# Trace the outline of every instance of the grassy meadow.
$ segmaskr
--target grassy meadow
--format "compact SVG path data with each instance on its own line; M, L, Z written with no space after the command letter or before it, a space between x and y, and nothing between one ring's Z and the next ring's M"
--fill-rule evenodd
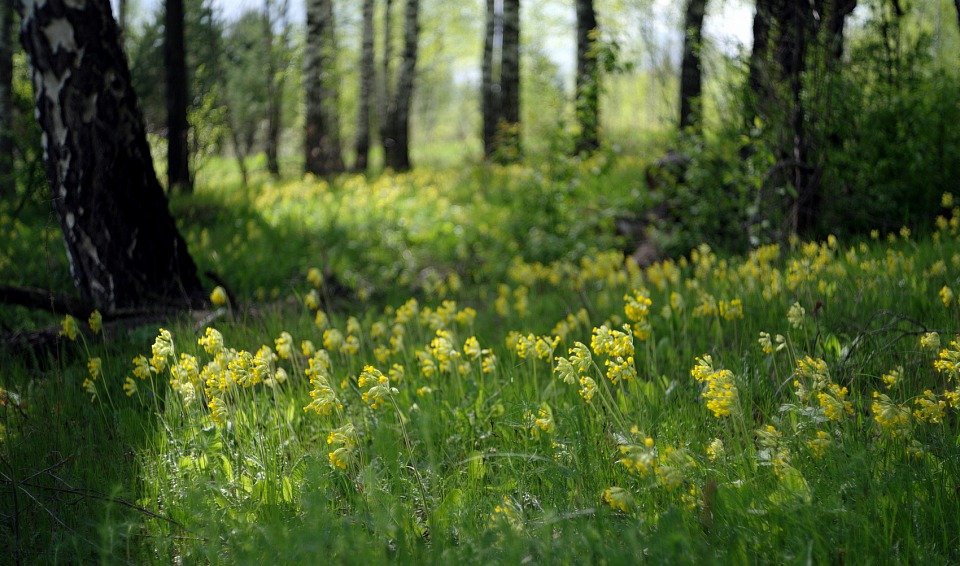
M960 562L960 245L960 210L947 193L934 233L874 233L862 240L788 241L733 255L703 246L642 269L623 254L630 246L614 231L618 214L640 213L653 201L642 181L643 161L604 153L587 162L560 159L521 166L415 170L410 174L273 181L257 171L248 190L228 162L215 160L202 172L195 196L174 198L171 207L202 271L216 271L240 304L229 305L221 288L212 297L223 306L202 321L190 317L105 335L98 319L61 318L4 307L5 331L61 324L64 340L50 355L2 354L0 379L0 562L173 564L448 563L708 563L841 564ZM1 212L0 273L13 284L71 288L56 225L40 196L20 211Z

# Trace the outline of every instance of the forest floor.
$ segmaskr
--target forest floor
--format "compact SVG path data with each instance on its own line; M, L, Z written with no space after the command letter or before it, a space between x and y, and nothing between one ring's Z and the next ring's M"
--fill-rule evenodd
M960 337L960 209L944 194L943 215L933 233L875 233L857 241L783 242L733 256L704 246L643 268L627 259L634 243L617 234L617 220L638 215L654 202L641 181L642 163L601 155L591 161L344 177L332 184L314 179L272 181L258 176L247 190L226 163L213 162L200 178L196 195L174 198L171 205L201 270L216 272L236 299L202 321L190 316L105 337L83 321L4 307L4 331L61 323L66 336L50 355L3 354L0 364L0 545L3 563L313 563L428 562L515 563L955 563L960 561ZM0 210L0 224L10 236L0 248L0 281L63 290L71 286L55 222L39 201L18 214Z

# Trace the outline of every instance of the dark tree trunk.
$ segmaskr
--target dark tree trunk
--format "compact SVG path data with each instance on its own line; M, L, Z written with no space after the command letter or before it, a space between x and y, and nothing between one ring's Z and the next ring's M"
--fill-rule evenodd
M14 12L12 4L9 0L0 0L0 198L15 193L14 157L15 143L13 135L13 126L14 110L12 94L13 78L12 56L13 57Z
M168 147L167 164L168 190L173 191L192 192L193 188L189 168L189 148L188 141L189 127L187 119L188 93L188 84L185 59L183 0L165 0L164 39L164 61L166 74L167 130Z
M576 115L580 131L576 139L575 153L591 153L599 147L599 106L600 78L596 50L597 23L593 0L576 0L577 34L576 100Z
M358 172L362 172L368 169L370 145L371 101L373 94L375 79L374 24L374 12L375 4L374 0L363 0L363 20L359 94L356 138L355 143L356 157L353 169Z
M844 30L847 17L853 12L857 5L857 0L834 0L828 11L826 23L827 27L827 35L825 39L827 43L827 57L828 65L831 69L837 62L841 60L843 55L845 46L844 37Z
M387 125L387 138L384 143L385 155L385 166L396 171L405 171L410 169L411 165L409 151L409 120L415 77L418 50L419 30L418 14L419 10L419 0L407 0L404 13L404 47L402 57L398 71L396 89L388 106Z
M393 104L392 89L391 85L392 81L391 65L393 56L392 9L393 4L392 0L385 0L385 4L382 24L384 41L379 80L378 102L379 108L379 133L381 145L386 156L389 145L393 144L392 134L390 130L390 118L392 114L391 105Z
M496 9L496 0L486 0L484 48L481 72L481 95L482 133L485 158L489 158L496 152L496 140L498 124L501 116L500 105L500 82L494 78L495 43L497 38L498 16Z
M335 27L332 0L308 0L306 7L307 33L303 77L306 107L305 126L305 172L325 176L345 171L341 155L338 111L339 91L337 86L336 63Z
M277 20L273 17L275 8L280 12L281 20L285 19L287 8L287 0L280 0L279 8L272 0L265 0L264 7L264 42L266 53L267 67L266 71L267 99L266 118L267 128L264 151L266 156L268 173L277 178L280 173L279 160L278 156L282 117L282 100L285 78L285 74L281 70L281 63L279 53L286 45L277 46L278 39L274 33L274 26ZM281 44L285 42L285 36L279 38Z
M48 0L44 3L16 4L23 20L21 36L32 67L38 121L43 131L42 141L52 201L63 229L72 275L83 299L105 312L151 305L199 307L207 302L195 266L167 208L167 202L152 165L141 114L131 85L128 65L119 43L119 33L107 0L88 0L83 4L66 0Z
M757 0L752 28L753 46L749 60L748 71L746 100L744 114L747 130L752 129L757 118L767 113L763 110L764 103L769 101L771 95L770 88L769 54L770 50L770 29L773 16L771 12L772 0Z
M700 102L702 91L702 76L700 51L702 40L702 30L707 0L688 0L686 8L684 23L684 38L680 82L680 107L679 126L682 131L690 126L700 130L701 122L702 106Z
M503 27L501 77L502 121L498 135L502 140L502 147L508 159L519 159L520 155L520 19L520 0L503 0Z

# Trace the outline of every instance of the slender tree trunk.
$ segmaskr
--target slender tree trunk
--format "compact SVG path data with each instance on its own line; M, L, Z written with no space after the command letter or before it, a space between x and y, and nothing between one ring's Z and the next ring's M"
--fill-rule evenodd
M15 192L14 162L15 142L13 135L14 108L12 95L13 77L13 67L12 63L14 40L14 12L12 3L8 0L0 0L0 199Z
M168 189L172 192L179 191L190 193L193 189L189 166L189 150L188 141L189 127L187 119L188 95L188 84L185 59L183 0L166 0L165 5L164 36L164 53L166 77L167 136L168 142L167 163Z
M599 108L600 76L596 52L597 34L598 29L593 0L576 0L577 34L576 99L575 103L577 120L580 130L575 142L575 153L591 153L599 147Z
M128 65L119 42L119 32L107 0L26 2L19 0L16 5L23 21L21 38L31 63L37 110L52 201L62 227L73 277L83 299L105 312L159 304L184 307L201 306L207 302L193 262L168 210L166 198L154 172L141 114L130 81Z
M364 172L368 167L370 143L371 105L375 80L374 23L374 12L375 4L374 0L363 0L363 20L359 94L356 138L355 143L356 157L353 169L358 172Z
M306 106L305 127L305 171L314 174L324 176L342 172L344 168L340 146L338 107L339 93L336 83L336 50L334 34L335 30L332 0L308 0L306 7L307 34L303 76Z
M411 168L409 142L409 121L415 78L415 70L417 61L419 33L419 0L407 0L404 13L404 47L401 61L397 76L396 91L389 106L390 113L387 118L390 139L393 143L385 143L385 165L396 171L405 171Z
M496 11L496 0L486 0L484 48L481 71L481 93L482 133L485 158L490 158L496 150L496 140L498 124L500 120L500 82L494 78L494 61L496 47L498 15Z
M833 0L827 10L827 36L825 40L827 43L827 56L828 66L831 70L836 63L840 61L843 55L845 46L844 37L844 30L847 17L853 12L857 5L857 0Z
M501 81L502 119L498 134L502 139L504 148L508 159L519 159L521 151L520 142L520 0L503 0L503 27Z
M383 19L383 49L380 72L379 91L379 129L380 141L385 157L388 152L388 147L393 144L393 135L391 131L391 117L395 111L390 108L394 103L391 67L393 54L392 21L392 0L385 0Z
M284 74L281 68L278 52L286 47L283 36L279 37L281 45L277 46L278 40L275 36L273 27L276 22L273 16L274 8L280 12L281 18L285 18L287 7L287 0L280 0L279 7L271 0L265 0L264 7L264 41L267 61L266 78L267 103L266 116L267 128L264 151L266 155L268 172L274 177L278 177L280 173L278 154L282 117L282 101L284 81Z
M680 89L680 109L679 126L682 131L690 126L699 130L701 125L702 106L700 102L702 91L702 76L700 51L702 40L702 30L707 0L688 0L685 15L683 52L681 66Z

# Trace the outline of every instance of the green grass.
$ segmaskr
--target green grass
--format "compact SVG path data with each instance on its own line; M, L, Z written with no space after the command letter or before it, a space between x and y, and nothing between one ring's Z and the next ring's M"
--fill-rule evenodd
M960 560L960 457L956 403L960 304L941 289L960 290L956 219L930 236L765 247L746 257L723 257L704 247L682 259L640 269L625 262L611 224L616 213L645 202L639 163L604 155L589 163L558 161L527 167L476 167L324 182L309 179L271 182L258 174L246 192L229 164L212 163L194 196L174 199L173 208L201 268L216 270L255 311L212 320L223 345L189 320L170 321L170 346L149 326L118 341L65 342L56 357L37 361L5 359L0 384L2 540L25 563L306 563L321 556L334 562L485 563L950 563ZM328 269L349 290L345 298L312 305L312 267ZM103 373L84 390L89 357L101 357ZM141 353L156 368L137 378L132 360ZM609 380L607 361L621 365L624 381ZM930 332L937 332L940 347L920 346ZM138 388L129 398L122 389L128 375ZM771 334L769 353L757 342L762 331ZM586 365L574 369L576 342ZM306 339L326 355L300 349ZM33 474L39 487L17 485ZM23 226L25 239L45 233Z

